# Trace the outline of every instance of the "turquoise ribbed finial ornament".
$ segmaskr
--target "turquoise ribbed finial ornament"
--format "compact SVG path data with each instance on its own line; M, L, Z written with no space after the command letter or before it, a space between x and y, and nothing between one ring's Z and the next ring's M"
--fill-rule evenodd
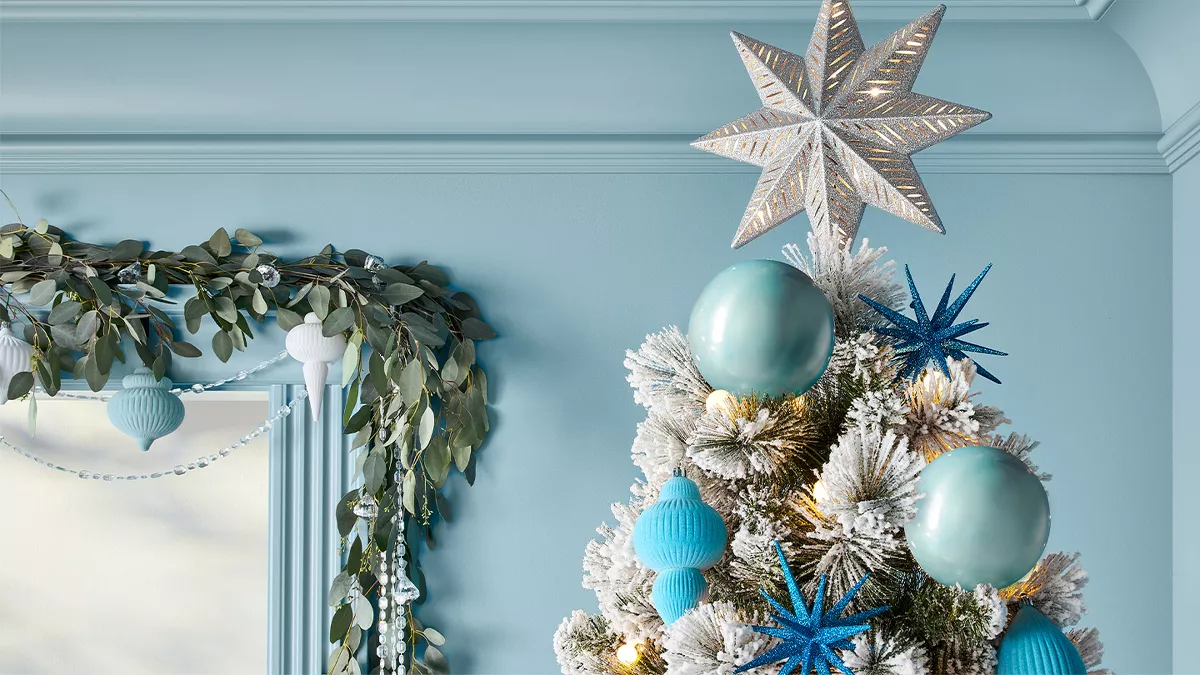
M1067 636L1042 613L1029 604L1020 609L1002 640L998 655L997 675L1086 675L1087 669L1077 649Z
M703 289L693 308L688 324L688 340L697 366L712 388L743 394L757 393L776 395L805 393L821 376L827 367L834 343L834 319L831 305L825 296L801 270L781 262L769 260L752 260L734 264L721 272Z
M727 538L725 524L718 512L702 501L699 489L693 481L677 473L662 486L657 503L644 511L635 523L633 541L636 553L643 564L658 573L652 592L652 602L666 625L671 625L689 609L697 606L707 590L707 583L701 572L717 563L723 555Z
M170 393L173 383L166 377L156 381L150 370L140 366L131 374L124 377L122 381L123 388L109 400L107 410L110 421L121 432L135 439L143 451L148 451L154 440L174 432L182 423L185 414L184 405L177 395Z

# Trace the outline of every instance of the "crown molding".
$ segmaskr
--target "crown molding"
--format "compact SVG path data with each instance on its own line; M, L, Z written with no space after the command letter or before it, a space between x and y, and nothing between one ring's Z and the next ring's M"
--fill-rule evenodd
M281 22L472 21L594 21L669 22L795 21L810 22L821 0L0 0L0 21L79 22ZM949 5L948 20L1001 21L1091 21L1098 17L1112 0L943 0ZM928 11L935 0L858 0L852 5L861 20L907 21Z
M702 134L594 134L165 135L49 135L11 134L0 136L0 171L7 174L529 174L552 173L597 174L705 174L756 173L759 169L691 148L689 142ZM918 169L931 173L1167 173L1167 166L1157 148L1160 134L989 134L968 132L913 156Z
M1173 173L1200 154L1200 102L1199 102L1168 127L1158 144L1158 148L1165 160L1169 170Z
M1116 0L1075 0L1077 4L1084 8L1092 21L1099 21L1113 4Z

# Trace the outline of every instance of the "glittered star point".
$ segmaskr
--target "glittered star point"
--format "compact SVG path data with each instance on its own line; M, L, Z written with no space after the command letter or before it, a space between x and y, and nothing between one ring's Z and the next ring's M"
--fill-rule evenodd
M1000 351L962 340L962 336L986 327L989 323L980 323L977 318L955 324L956 319L991 267L990 263L954 301L950 302L954 281L952 276L932 317L928 315L907 264L905 269L916 320L911 319L890 308L862 295L858 297L885 317L893 325L875 329L879 333L892 339L897 361L903 365L897 377L915 380L922 373L927 363L934 362L946 376L951 377L946 358L967 359L967 352L1004 356L1008 355ZM976 372L999 385L999 380L976 362Z
M782 567L793 607L790 611L765 592L760 591L773 609L771 616L779 626L775 627L753 626L754 631L780 639L779 644L733 671L739 673L779 661L785 661L778 675L800 674L807 675L815 668L820 672L831 672L835 667L846 675L854 675L843 662L837 650L853 649L852 637L871 628L866 621L886 611L888 607L881 607L841 617L868 577L863 578L826 612L824 606L826 578L821 576L811 609L807 604L787 563L779 543L775 542L774 546Z
M803 57L735 32L731 34L764 107L693 142L693 147L762 167L762 173L731 246L738 248L805 210L818 236L834 236L843 248L853 244L866 204L941 233L945 231L909 155L989 119L991 113L918 94L911 90L946 8L943 4L866 50L849 4L844 0L824 0L807 52Z

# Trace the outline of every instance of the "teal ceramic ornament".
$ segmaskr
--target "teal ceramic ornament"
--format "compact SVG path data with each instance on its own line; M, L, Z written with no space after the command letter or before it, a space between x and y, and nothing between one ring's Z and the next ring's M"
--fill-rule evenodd
M831 304L806 274L791 265L772 260L753 260L734 264L721 272L702 291L692 310L688 328L688 340L699 370L712 387L742 394L759 393L774 395L805 392L820 378L827 366L834 345L834 320Z
M1016 457L997 448L974 446L952 450L938 457L921 471L917 487L921 496L916 505L916 515L905 527L906 538L914 558L931 577L945 585L959 584L968 589L983 583L1002 589L1019 580L1036 565L1044 549L1050 532L1050 512L1047 494L1040 480Z
M670 625L689 609L697 606L707 590L707 584L701 571L715 565L722 557L726 542L725 524L717 511L702 501L699 489L694 482L678 473L663 485L657 503L644 511L635 523L633 541L636 553L643 564L658 573L652 592L652 600L665 624Z
M997 675L1086 675L1087 669L1077 649L1067 636L1042 613L1029 604L1020 609L1005 634L998 653Z
M109 400L107 410L110 421L121 432L135 439L143 451L148 451L154 440L174 432L181 424L185 415L184 405L177 395L170 393L172 381L166 377L156 381L150 370L140 366L131 374L122 379L123 388Z

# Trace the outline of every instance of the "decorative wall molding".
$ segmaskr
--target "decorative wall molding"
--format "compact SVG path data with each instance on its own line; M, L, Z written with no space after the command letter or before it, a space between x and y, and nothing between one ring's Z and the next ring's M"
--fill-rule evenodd
M0 136L0 174L129 174L162 173L191 174L443 174L698 174L757 173L758 169L692 149L688 143L702 134L582 134L260 135L36 135L14 134ZM990 134L969 132L915 155L914 162L923 173L1168 173L1167 165L1158 148L1160 134Z
M395 21L648 21L660 22L799 21L809 23L821 0L3 0L0 4L0 21L132 22L174 22L197 21L242 22L341 21L354 22ZM1101 16L1112 0L943 0L950 8L947 20L1030 21L1092 21ZM907 21L929 10L931 0L857 0L853 7L861 20Z
M1173 123L1164 133L1158 144L1158 149L1163 156L1169 171L1173 173L1193 159L1200 151L1200 101Z
M329 586L341 566L338 551L339 536L335 519L335 506L350 487L351 461L341 423L343 404L341 387L327 386L320 420L313 422L305 405L270 431L268 630L268 674L325 673L330 644L327 636L332 612L327 599ZM274 411L296 397L304 385L273 385L269 393L269 408Z
M1088 15L1092 20L1097 21L1101 19L1116 0L1074 0L1085 9Z

